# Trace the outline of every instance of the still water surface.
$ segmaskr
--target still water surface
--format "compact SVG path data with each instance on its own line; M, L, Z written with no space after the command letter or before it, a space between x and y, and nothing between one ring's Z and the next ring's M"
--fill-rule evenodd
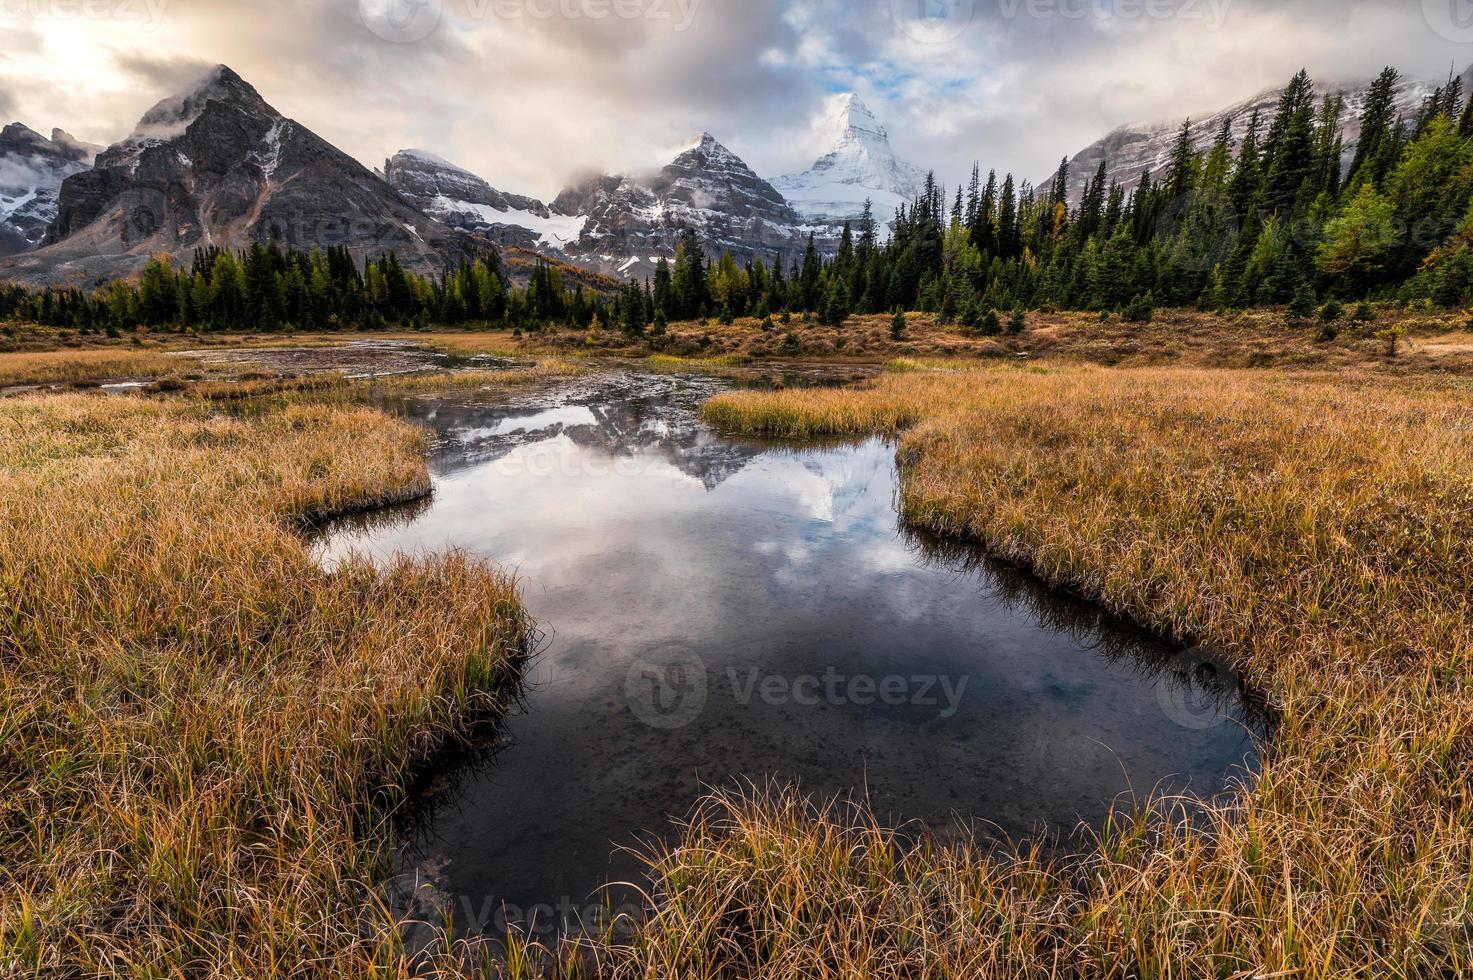
M439 432L432 503L337 529L320 544L326 561L354 548L381 555L456 547L503 562L520 572L528 605L548 635L523 700L494 746L443 776L400 855L402 877L456 904L461 927L495 930L535 909L540 929L598 903L606 882L639 880L639 863L622 849L667 829L711 787L777 778L818 796L863 796L890 821L916 821L943 836L966 828L1015 836L1101 822L1121 795L1162 789L1210 796L1253 765L1258 721L1243 700L1202 674L1203 662L963 547L943 546L902 529L897 519L895 450L878 440L837 447L778 447L723 438L699 422L695 407L726 381L615 371L510 407L481 403L476 395L417 400L400 407Z

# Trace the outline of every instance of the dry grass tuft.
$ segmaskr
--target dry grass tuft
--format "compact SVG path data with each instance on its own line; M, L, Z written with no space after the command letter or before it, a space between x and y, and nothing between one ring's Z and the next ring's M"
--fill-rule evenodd
M293 520L419 496L429 491L422 432L372 411L296 404L245 419L219 417L198 402L76 395L22 396L0 406L0 655L0 972L8 976L406 976L412 971L394 930L368 915L387 849L386 813L415 767L480 713L500 711L530 629L511 577L463 555L399 561L381 569L362 559L325 572L290 527Z
M506 389L580 375L587 372L587 367L566 358L556 357L543 357L524 367L497 369L476 369L390 375L359 381L357 386L367 389L405 394L474 389Z

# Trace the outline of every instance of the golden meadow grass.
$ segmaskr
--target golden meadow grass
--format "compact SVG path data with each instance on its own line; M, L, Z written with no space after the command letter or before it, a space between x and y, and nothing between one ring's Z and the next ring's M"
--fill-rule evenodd
M406 394L455 390L511 388L541 383L586 373L587 367L565 357L543 356L523 367L406 373L365 379L356 382L358 387Z
M1473 393L1465 387L1205 370L963 367L920 359L857 390L727 394L706 409L721 425L788 436L889 432L899 436L905 514L927 528L971 538L1156 629L1216 645L1236 658L1283 715L1260 779L1219 807L1167 800L1082 838L1075 858L905 842L856 808L814 805L782 786L711 798L672 847L652 854L657 887L648 919L629 935L588 940L550 955L566 974L623 978L1447 976L1473 969L1473 800L1473 694L1468 690L1473 582ZM493 968L466 946L445 946L433 960L412 960L375 904L388 839L383 816L413 769L476 715L495 714L529 628L507 576L460 555L321 570L289 527L295 519L414 497L428 489L419 431L348 403L314 404L311 390L243 417L222 417L189 392L161 399L39 394L0 402L0 941L0 975L443 977ZM558 970L513 942L502 965L514 977Z
M429 491L421 431L366 409L291 404L244 419L221 417L194 400L65 394L25 396L0 403L0 708L0 976L396 976L411 969L391 927L371 912L388 845L385 814L415 768L477 715L499 711L530 631L511 577L463 555L398 560L381 569L361 559L324 571L290 525L298 519L416 497Z
M663 904L630 953L628 976L738 976L1441 977L1473 972L1473 533L1473 393L1450 385L1398 389L1388 382L1185 369L1105 370L1073 367L1039 373L1005 369L886 375L857 390L726 394L709 403L706 415L722 426L782 436L906 431L899 443L904 515L930 530L966 537L1162 632L1214 645L1235 658L1282 715L1261 776L1227 802L1207 808L1169 800L1088 838L1078 857L1055 860L930 848L907 856L867 818L807 807L781 790L713 801L675 849L655 856Z
M117 347L99 349L0 354L0 387L26 385L83 383L114 379L147 378L176 373L193 364L155 351L138 351Z

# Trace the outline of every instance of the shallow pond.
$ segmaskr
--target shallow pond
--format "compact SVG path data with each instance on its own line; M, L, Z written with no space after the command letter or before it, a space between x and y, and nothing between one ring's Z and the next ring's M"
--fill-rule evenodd
M406 894L424 886L455 906L459 927L499 931L509 920L552 930L599 907L604 883L640 880L640 864L625 848L671 827L710 787L773 778L797 783L809 794L865 797L887 821L916 821L943 836L962 830L1017 836L1100 823L1123 794L1165 790L1211 795L1254 764L1258 721L1227 673L1199 653L1165 645L968 548L942 545L904 530L897 519L895 449L879 441L815 448L778 447L723 438L698 421L696 406L727 381L611 371L510 407L478 403L476 396L410 401L401 408L439 431L433 502L339 527L319 544L328 562L355 548L380 554L455 546L517 568L528 605L548 634L523 699L494 745L434 778L399 861Z

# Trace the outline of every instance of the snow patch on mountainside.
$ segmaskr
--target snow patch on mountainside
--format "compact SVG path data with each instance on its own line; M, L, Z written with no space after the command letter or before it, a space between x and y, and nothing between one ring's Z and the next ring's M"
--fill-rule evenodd
M284 135L290 132L291 124L289 120L277 119L272 125L265 138L265 146L263 150L253 155L262 169L263 175L269 181L274 175L280 163Z
M523 228L535 235L541 245L561 249L578 239L588 220L586 216L570 216L549 212L544 215L531 211L511 208L498 209L490 205L457 200L439 194L426 210L432 217L443 218L472 215L487 227L503 226Z
M502 242L558 250L578 240L587 222L587 216L564 213L533 198L502 192L480 177L431 152L406 148L387 161L382 176L400 195L443 224L469 232L484 234Z

